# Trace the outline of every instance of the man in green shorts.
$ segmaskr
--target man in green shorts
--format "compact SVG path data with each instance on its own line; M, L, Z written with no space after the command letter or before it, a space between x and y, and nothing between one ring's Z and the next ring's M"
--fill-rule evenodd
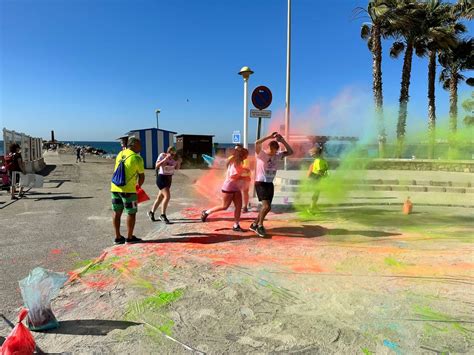
M139 153L141 149L141 143L139 139L135 137L129 137L127 144L127 149L123 150L117 155L114 172L123 158L124 160L126 183L124 186L117 186L112 181L111 186L112 201L113 219L113 224L115 232L115 244L134 243L143 241L133 235L136 218L137 208L137 200L136 185L141 186L144 182L145 177L144 172L144 162ZM121 216L124 209L127 216L127 227L128 233L126 240L120 233Z

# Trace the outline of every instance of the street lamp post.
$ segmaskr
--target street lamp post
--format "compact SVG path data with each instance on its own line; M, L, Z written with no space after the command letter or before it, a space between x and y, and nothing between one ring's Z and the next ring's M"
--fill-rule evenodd
M159 110L161 109L156 109L155 113L156 115L156 124L158 130L159 128L159 122L158 118L161 111Z
M254 73L249 67L245 66L244 67L243 66L238 74L242 76L244 80L244 125L243 140L243 144L244 148L248 149L248 80L250 76L250 75Z
M291 0L288 0L287 23L287 57L286 80L286 94L285 117L285 140L289 143L290 133L290 77L291 55ZM285 156L284 165L285 170L287 170L287 159Z

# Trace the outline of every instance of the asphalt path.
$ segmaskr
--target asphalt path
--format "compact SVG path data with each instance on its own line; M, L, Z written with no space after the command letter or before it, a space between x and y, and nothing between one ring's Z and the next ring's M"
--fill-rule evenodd
M97 257L103 249L109 247L113 242L113 232L111 219L110 180L113 167L113 161L100 158L87 158L85 163L75 163L75 156L71 155L50 153L46 157L47 166L45 170L44 187L40 189L31 189L24 198L12 202L7 191L0 192L0 313L4 314L11 320L15 319L17 310L22 304L18 281L26 277L31 270L38 266L55 271L66 272L75 268L80 261ZM153 227L146 215L146 208L139 208L135 232L136 237L145 236ZM175 194L193 196L190 177L177 173L174 179L174 184L180 186L179 191L175 186ZM147 170L144 188L152 199L157 192L153 170ZM169 215L183 207L172 202L169 207ZM5 323L0 318L0 330L5 329ZM125 231L124 219L122 225L122 235Z

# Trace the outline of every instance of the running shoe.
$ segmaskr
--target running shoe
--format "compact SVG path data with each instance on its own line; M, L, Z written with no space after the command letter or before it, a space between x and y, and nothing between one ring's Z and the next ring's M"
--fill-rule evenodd
M171 224L171 222L170 222L165 214L161 214L160 216L160 220L166 224Z
M266 231L264 227L262 226L258 226L257 229L256 233L261 237L266 237Z
M208 216L208 215L205 210L203 212L202 210L201 217L201 221L204 222L205 222Z
M257 233L257 225L254 221L249 227L250 230L256 233Z
M247 231L243 229L239 226L241 225L236 225L238 226L233 226L232 230L235 232L245 232Z
M143 242L143 240L139 238L138 238L135 236L130 237L132 238L126 239L126 241L128 244L139 243Z
M147 214L150 220L154 222L155 221L156 221L154 214L154 212L150 211L148 211Z
M115 238L114 243L116 245L124 244L126 240L123 236L118 237L120 238Z

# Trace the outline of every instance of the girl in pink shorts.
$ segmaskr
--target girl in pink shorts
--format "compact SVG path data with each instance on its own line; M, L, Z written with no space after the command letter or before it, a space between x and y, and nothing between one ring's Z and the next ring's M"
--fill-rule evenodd
M235 152L232 158L228 161L226 177L221 190L222 192L222 204L201 212L201 218L202 222L205 222L208 216L213 213L219 211L227 210L233 201L235 209L234 214L234 220L233 231L240 232L244 232L244 231L239 224L242 206L242 195L241 191L244 186L246 178L248 180L249 169L243 167L243 162L248 156L248 149L242 149Z

